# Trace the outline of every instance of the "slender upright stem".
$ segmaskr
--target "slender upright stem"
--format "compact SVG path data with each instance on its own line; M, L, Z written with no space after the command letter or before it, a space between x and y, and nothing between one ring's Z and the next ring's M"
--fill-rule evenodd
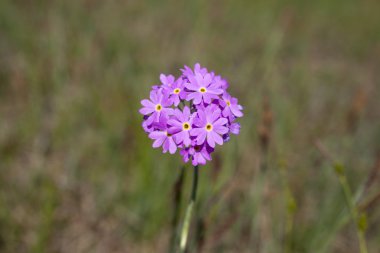
M180 171L180 173L174 185L173 186L173 208L174 210L171 222L171 236L169 246L169 251L170 253L174 253L176 249L176 243L178 236L177 236L179 220L180 216L180 209L182 197L183 185L185 170L186 168L183 166Z
M335 170L344 193L349 210L351 214L352 220L354 222L358 238L359 243L360 253L366 253L368 252L363 228L359 226L359 212L353 200L354 200L351 190L348 184L347 179L344 173L344 168L341 164L336 164L335 166Z
M194 166L194 174L192 187L191 200L195 202L196 198L198 182L198 170L199 170L198 166Z
M190 224L192 213L193 206L195 202L196 198L197 189L198 183L198 166L194 166L194 173L192 187L191 195L188 207L187 207L182 229L181 233L180 242L180 251L178 252L184 253L186 249L187 241L190 225Z
M368 253L368 251L365 238L365 234L366 224L362 224L367 222L364 214L360 212L360 209L358 208L356 203L359 197L354 197L347 181L347 178L345 174L345 169L343 165L336 162L328 151L325 147L321 142L317 140L315 144L318 149L324 157L326 157L331 163L334 168L335 172L337 176L343 191L347 204L351 218L354 223L359 243L360 253ZM338 223L336 227L337 229L347 222L344 216ZM359 190L359 194L355 195L360 197L361 190Z

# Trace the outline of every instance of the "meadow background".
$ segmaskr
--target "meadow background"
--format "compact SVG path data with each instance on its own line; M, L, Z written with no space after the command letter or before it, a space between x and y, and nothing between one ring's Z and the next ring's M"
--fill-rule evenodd
M198 62L226 78L230 84L230 91L244 107L241 134L217 149L212 162L200 170L199 194L190 235L189 252L359 252L355 225L350 219L343 191L333 167L336 162L344 169L357 209L368 217L361 219L370 253L380 252L380 35L380 1L331 0L309 1L298 0L216 1L98 1L94 0L40 1L2 0L0 4L0 253L27 252L167 252L173 233L176 192L182 196L180 220L188 200L192 174L191 166L184 167L178 154L172 156L151 148L151 142L141 128L140 100L148 96L150 86L159 83L159 73L180 75L179 68ZM181 185L181 170L184 174L182 193L176 186Z

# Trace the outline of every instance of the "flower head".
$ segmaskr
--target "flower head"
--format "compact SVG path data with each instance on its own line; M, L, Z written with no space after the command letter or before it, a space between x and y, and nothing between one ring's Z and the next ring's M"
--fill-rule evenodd
M216 145L222 145L230 139L230 134L238 134L240 131L240 124L236 122L236 119L243 116L242 107L237 100L227 93L228 84L226 80L203 67L198 62L193 69L187 66L182 69L182 75L176 79L173 75L160 75L161 85L153 86L150 95L150 99L144 99L141 101L142 107L139 112L143 115L143 121L142 126L145 131L153 141L153 147L156 148L162 147L164 153L168 152L173 154L179 149L185 163L189 161L194 165L202 165L211 160L211 155L214 151Z

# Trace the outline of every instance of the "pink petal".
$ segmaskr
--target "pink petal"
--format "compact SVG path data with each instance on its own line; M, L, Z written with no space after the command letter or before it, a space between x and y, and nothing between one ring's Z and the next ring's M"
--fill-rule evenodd
M163 97L164 96L162 92L162 90L159 90L157 93L157 101L158 103L162 103Z
M223 138L215 132L213 131L211 132L210 132L214 140L217 144L222 145L223 143Z
M202 96L198 93L194 93L198 95L197 96L196 95L193 101L193 103L197 105L198 104L200 104L202 100Z
M238 109L236 105L232 106L230 108L233 114L237 117L242 117L243 115L244 114L240 111Z
M169 147L169 142L168 138L166 138L162 146L163 150L163 153L166 153L168 151Z
M211 147L215 147L215 141L213 137L212 132L208 132L207 135L207 142L210 146Z
M182 123L175 119L169 119L167 123L168 124L172 126L176 126L177 127L182 128Z
M212 78L210 74L206 74L204 77L204 80L203 81L205 86L207 86L211 83L212 79Z
M199 120L196 121L199 122L201 126L204 126L206 123L206 115L204 111L202 110L198 110L197 115Z
M162 131L153 131L155 132L151 132L149 135L149 138L154 139L156 139L161 138L166 136L166 133Z
M190 110L188 106L185 106L183 110L183 115L185 118L186 120L190 115Z
M220 110L218 109L213 111L211 116L210 118L210 122L213 123L220 117Z
M199 164L204 164L202 165L206 164L206 161L202 155L198 153L198 154L195 155L193 159L192 164L195 166Z
M231 114L230 107L226 106L223 110L222 115L225 117L227 117Z
M182 90L179 94L181 99L185 100L187 96L188 93L186 91Z
M197 91L200 87L196 80L197 79L195 79L191 76L190 75L189 80L190 82L185 84L185 87L190 90Z
M215 126L214 125L213 129L216 133L220 134L224 134L228 133L229 129L227 127L219 125Z
M147 115L155 111L155 109L153 108L143 107L145 108L141 108L139 111L141 114L146 115Z
M228 123L228 120L225 118L220 118L214 122L213 125L216 126L220 125L224 125Z
M194 93L189 93L186 99L187 101L191 101L189 100L193 99L199 95L198 92L192 92Z
M161 112L166 114L167 115L172 115L174 111L172 108L163 108Z
M193 136L198 136L202 134L205 130L202 128L194 128L190 130L190 135Z
M157 93L156 91L151 91L150 94L150 99L153 103L157 103L158 102Z
M173 115L178 119L179 119L181 114L182 114L181 110L176 108L175 110L174 108L174 112Z
M141 104L145 107L150 107L155 108L155 104L150 101L150 100L145 99L141 101Z
M227 104L226 103L224 100L219 100L219 104L223 107L226 107Z
M191 143L191 139L189 137L188 131L187 133L184 133L184 138L183 142L185 146L189 146Z
M160 80L162 84L166 84L167 83L167 79L165 75L164 74L160 74Z
M154 113L148 117L145 121L146 125L149 125L153 123L157 116L157 115L158 114Z
M163 138L159 138L154 141L152 146L153 148L157 148L161 146L165 139L165 137L161 137Z
M171 85L174 83L175 79L173 75L169 75L167 78L168 84Z
M205 131L204 131L200 133L197 138L196 141L198 145L202 145L205 141L207 135Z
M199 87L203 87L204 85L204 80L203 76L199 73L196 73L195 78Z
M169 142L169 152L170 154L174 154L175 153L177 149L177 145L175 143L172 138L168 138Z
M179 144L182 142L183 142L184 138L184 132L179 132L173 135L173 136L176 143Z
M172 98L173 98L173 102L174 106L178 106L180 102L179 96L177 95L173 95Z
M208 88L207 91L207 92L211 94L219 95L223 93L223 90L221 89L212 89Z
M231 97L229 93L225 92L224 91L222 98L224 99L222 100L227 100L231 101Z
M174 135L182 131L182 127L170 127L167 131L169 134Z
M210 104L211 102L211 97L208 93L204 93L203 95L203 99L205 103Z

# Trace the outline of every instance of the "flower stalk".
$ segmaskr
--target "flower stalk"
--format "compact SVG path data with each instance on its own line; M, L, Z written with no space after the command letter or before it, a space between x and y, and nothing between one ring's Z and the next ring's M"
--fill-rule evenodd
M172 229L168 252L173 253L175 252L176 248L178 226L179 222L180 214L180 207L182 198L183 184L184 184L185 166L183 166L180 171L180 173L174 185L173 186L173 193L174 193L172 201L173 201L173 207L174 211L171 222L171 231Z
M191 195L190 200L188 206L186 210L185 216L181 233L180 242L180 251L178 252L184 253L186 249L187 244L187 240L190 226L192 214L193 207L195 203L196 199L197 190L198 184L198 170L199 170L198 166L194 166L194 173L193 178Z

